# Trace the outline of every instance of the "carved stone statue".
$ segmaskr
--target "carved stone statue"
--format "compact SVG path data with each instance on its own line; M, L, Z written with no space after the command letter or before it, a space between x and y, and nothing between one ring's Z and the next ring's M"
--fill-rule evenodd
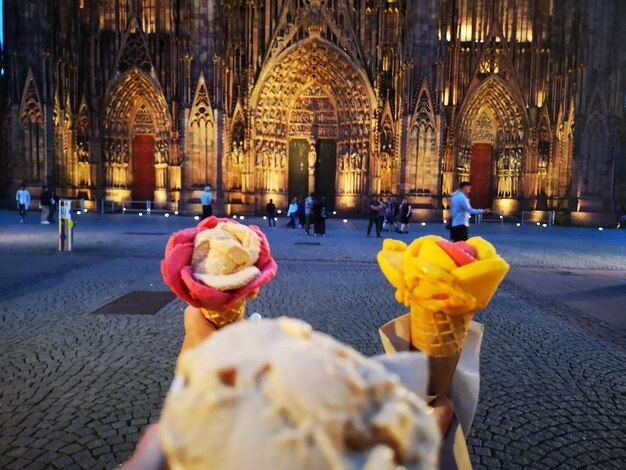
M317 159L317 155L314 144L310 144L310 147L308 155L308 159L309 169L314 169Z

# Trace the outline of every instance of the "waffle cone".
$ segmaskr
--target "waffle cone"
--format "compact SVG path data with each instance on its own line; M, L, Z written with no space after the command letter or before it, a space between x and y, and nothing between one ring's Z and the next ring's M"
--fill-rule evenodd
M411 342L414 347L420 351L431 357L448 357L459 355L468 332L473 314L455 315L447 315L443 313L430 311L423 308L417 305L412 305L410 314L411 328Z
M247 297L245 297L235 303L232 309L224 312L222 312L201 308L201 312L205 317L208 320L218 329L228 324L242 320L244 316Z

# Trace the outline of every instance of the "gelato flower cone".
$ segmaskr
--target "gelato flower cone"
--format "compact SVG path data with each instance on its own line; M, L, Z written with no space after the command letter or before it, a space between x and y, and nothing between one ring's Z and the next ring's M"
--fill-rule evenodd
M434 395L446 392L462 349L473 315L478 311L486 307L509 269L509 265L499 256L492 245L480 237L474 237L465 242L452 243L438 236L424 236L409 245L396 240L385 240L377 258L382 271L391 284L396 288L396 300L410 308L410 334L412 346L430 357L431 379L430 393Z
M187 229L174 233L166 245L165 258L161 263L161 270L164 281L177 296L189 304L201 310L205 317L217 327L240 320L245 312L246 299L256 297L260 288L274 277L277 270L277 266L270 253L269 245L265 236L257 226L244 226L230 219L211 217L199 223L197 227Z

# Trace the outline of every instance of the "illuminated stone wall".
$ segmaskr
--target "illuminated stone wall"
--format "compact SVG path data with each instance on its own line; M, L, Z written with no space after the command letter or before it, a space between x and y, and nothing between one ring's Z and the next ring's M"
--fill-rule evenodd
M619 175L623 165L623 121L626 53L617 46L625 38L626 22L619 0L460 0L456 1L342 0L211 1L207 0L125 0L48 2L43 0L6 0L0 131L3 196L8 199L22 181L36 193L45 182L64 196L121 201L143 196L159 202L178 201L184 209L197 210L202 187L211 183L225 211L261 211L270 197L284 207L289 197L323 186L339 211L362 211L371 192L408 198L423 213L438 217L459 182L472 177L481 183L481 197L496 209L512 212L522 209L609 212L624 197ZM334 182L319 159L321 149L336 149ZM299 169L290 167L290 151L309 146ZM289 180L290 170L307 173L306 185L303 178Z

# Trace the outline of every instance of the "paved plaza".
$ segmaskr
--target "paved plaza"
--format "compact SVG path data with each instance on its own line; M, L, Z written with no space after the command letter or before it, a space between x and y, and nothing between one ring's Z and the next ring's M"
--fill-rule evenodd
M165 291L158 267L169 233L196 223L189 217L84 214L78 218L73 253L56 253L57 227L38 224L38 214L30 213L25 224L18 224L16 212L0 211L0 459L0 468L114 468L129 456L147 423L155 422L171 380L182 339L182 301L174 300L153 315L99 315L91 313L130 291ZM626 231L484 224L470 227L471 234L487 237L513 268L489 307L476 318L486 325L481 362L481 392L476 418L468 442L474 468L626 468ZM382 240L365 237L365 220L329 220L327 237L306 237L301 230L265 229L279 267L278 275L248 307L266 317L286 315L300 318L371 356L382 352L376 328L405 310L393 301L393 292L374 261ZM406 240L430 233L446 235L442 225L412 225L410 235L393 235ZM253 217L244 222L264 222Z

